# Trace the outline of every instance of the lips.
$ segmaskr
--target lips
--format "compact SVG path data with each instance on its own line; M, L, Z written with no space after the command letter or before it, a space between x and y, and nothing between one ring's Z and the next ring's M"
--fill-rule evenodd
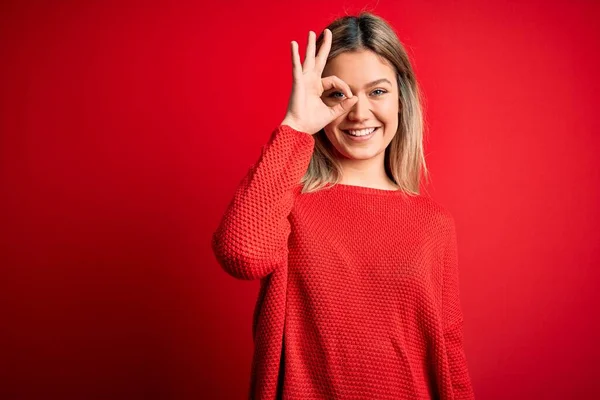
M345 133L352 136L357 137L368 136L370 135L377 130L378 127L373 127L369 128L361 129L341 130Z
M343 132L352 136L356 136L357 133L364 135L370 130L375 131L382 126L372 126L370 127L351 128L345 129L339 129Z
M361 127L351 128L341 129L341 130L346 132L351 131L357 131L371 129L381 127L379 126L371 126L369 127Z
M376 135L380 128L376 127L371 133L362 135L363 136L356 136L351 134L347 131L346 130L342 130L345 136L346 137L350 140L354 142L360 142L367 141L371 138Z

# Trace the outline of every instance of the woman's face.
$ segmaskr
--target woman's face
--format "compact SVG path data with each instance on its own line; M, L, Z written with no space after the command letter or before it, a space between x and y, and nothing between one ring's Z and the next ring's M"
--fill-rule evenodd
M398 87L394 68L385 60L380 58L373 52L369 50L362 50L358 52L348 52L342 53L330 60L324 68L322 78L332 75L337 76L349 85L353 95L358 97L358 101L349 112L341 116L330 123L324 128L326 135L340 155L349 159L370 159L382 153L392 140L396 133L399 121L398 114L400 105ZM326 105L332 106L345 98L343 92L335 88L322 93L322 98ZM362 135L366 132L349 132L350 129L377 128L373 133L363 137L355 137L350 134Z

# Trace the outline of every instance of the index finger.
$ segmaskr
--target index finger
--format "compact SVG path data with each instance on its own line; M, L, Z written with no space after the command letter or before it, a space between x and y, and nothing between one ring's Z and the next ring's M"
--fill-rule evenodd
M332 38L332 32L326 28L323 33L323 40L317 56L315 62L315 68L319 74L321 74L325 66L329 52L331 48Z
M334 88L342 91L348 98L352 98L353 96L352 92L348 84L344 81L335 75L332 75L322 79L322 83L324 90L324 92Z

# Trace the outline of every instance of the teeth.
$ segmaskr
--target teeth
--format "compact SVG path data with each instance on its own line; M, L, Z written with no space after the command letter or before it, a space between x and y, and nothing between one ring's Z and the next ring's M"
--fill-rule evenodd
M369 134L373 132L376 128L368 128L370 129L356 130L348 130L347 132L352 135L355 136L364 136Z

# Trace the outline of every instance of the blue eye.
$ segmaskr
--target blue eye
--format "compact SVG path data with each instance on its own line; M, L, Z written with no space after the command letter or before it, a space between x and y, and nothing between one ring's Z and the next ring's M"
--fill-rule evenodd
M343 96L344 94L341 92L337 91L329 94L328 97L335 98L342 98L337 96L338 94ZM386 93L387 93L387 91L382 89L375 89L373 92L373 93L377 92L381 92L381 94L377 94L376 96L380 96Z

